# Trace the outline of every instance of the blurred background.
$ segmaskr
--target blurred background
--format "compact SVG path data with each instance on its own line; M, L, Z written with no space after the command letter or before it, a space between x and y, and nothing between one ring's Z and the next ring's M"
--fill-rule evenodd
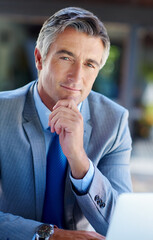
M35 43L42 24L45 20L56 11L67 6L76 6L85 8L95 13L104 23L108 31L111 41L111 46L110 55L105 67L101 70L93 87L94 90L103 94L127 108L129 111L129 124L133 141L133 147L131 159L131 170L134 192L153 192L153 0L69 0L71 1L59 0L55 1L51 0L0 0L0 91L14 89L23 85L37 78L37 74L34 61L34 53Z

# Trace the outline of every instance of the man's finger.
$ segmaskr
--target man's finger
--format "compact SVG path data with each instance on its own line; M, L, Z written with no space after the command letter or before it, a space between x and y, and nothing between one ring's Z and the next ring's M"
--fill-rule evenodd
M78 112L78 110L77 105L73 99L62 99L64 100L59 100L55 105L53 108L53 111L59 107L62 106L66 107L75 111Z

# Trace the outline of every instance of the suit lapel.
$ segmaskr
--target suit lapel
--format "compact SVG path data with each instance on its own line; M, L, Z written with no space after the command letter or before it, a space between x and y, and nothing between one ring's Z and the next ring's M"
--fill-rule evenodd
M88 149L87 151L89 141L90 139L91 134L92 130L92 126L90 121L91 117L90 114L90 110L89 105L88 98L86 98L83 103L82 106L81 113L83 117L84 121L84 148L87 154L88 153Z
M33 98L33 85L28 93L25 104L23 116L26 121L22 124L28 137L31 146L33 159L34 169L35 192L36 202L36 219L40 221L41 219L43 208L44 197L45 193L46 175L46 161L45 146L45 142L42 128L37 114Z

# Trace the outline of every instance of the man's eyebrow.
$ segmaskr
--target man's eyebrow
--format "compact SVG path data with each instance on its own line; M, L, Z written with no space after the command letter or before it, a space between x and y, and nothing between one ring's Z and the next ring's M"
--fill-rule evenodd
M75 57L75 55L71 52L67 50L63 49L58 51L57 50L56 54L63 54L63 53L73 57Z
M98 67L100 67L100 64L95 60L91 59L87 59L87 62L93 63L94 64Z

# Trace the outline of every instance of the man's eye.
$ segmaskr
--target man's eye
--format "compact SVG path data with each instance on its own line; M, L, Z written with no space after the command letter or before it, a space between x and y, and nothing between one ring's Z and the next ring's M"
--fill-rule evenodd
M69 59L70 61L69 57L63 57L65 56L61 57L60 58L60 59L68 61Z
M93 64L89 63L86 64L86 65L91 68L95 68Z

